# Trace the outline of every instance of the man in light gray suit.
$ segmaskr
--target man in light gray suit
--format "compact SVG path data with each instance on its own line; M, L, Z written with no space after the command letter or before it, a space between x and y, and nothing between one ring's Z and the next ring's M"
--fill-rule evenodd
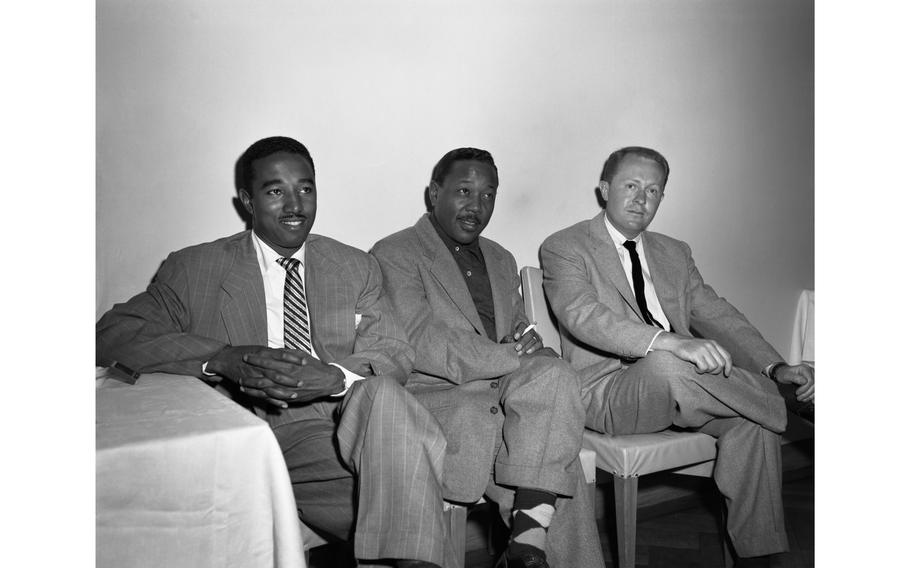
M354 553L361 562L394 559L398 566L441 566L445 555L441 477L446 442L437 422L403 387L415 358L382 293L381 272L375 260L364 252L310 232L317 211L314 163L307 149L293 138L271 137L252 144L237 162L238 195L252 218L253 230L171 253L146 291L114 307L99 320L96 330L98 365L106 365L115 360L140 372L163 372L196 376L249 407L271 425L287 463L301 519L326 537L354 541Z
M727 529L741 565L768 564L768 555L788 550L781 497L780 434L788 423L783 393L796 411L804 412L814 404L814 370L806 365L789 366L743 315L703 282L686 243L646 230L660 205L670 170L665 157L648 148L629 147L614 151L604 165L599 189L605 202L605 211L547 237L540 250L545 292L560 326L564 355L581 374L588 428L611 434L654 433L672 425L701 431L719 438L714 478L729 507Z
M484 494L496 502L512 532L509 547L496 566L589 568L604 566L591 504L583 495L584 484L578 461L584 418L578 379L571 367L556 356L529 327L519 290L520 282L514 257L498 244L480 236L492 216L498 185L498 171L489 152L472 148L460 148L445 154L433 170L427 193L432 210L414 225L379 241L372 249L382 268L386 292L416 351L415 369L406 385L442 424L448 443L444 480L445 496L450 501L473 503Z

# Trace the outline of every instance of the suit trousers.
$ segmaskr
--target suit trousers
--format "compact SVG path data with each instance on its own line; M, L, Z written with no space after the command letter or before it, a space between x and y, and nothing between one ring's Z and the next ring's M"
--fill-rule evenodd
M581 445L585 414L581 399L580 383L574 370L562 360L550 357L521 357L519 369L499 379L500 402L503 412L502 439L495 458L493 484L544 490L563 496L575 495L577 460Z
M519 370L500 378L500 400L503 410L502 440L497 452L492 476L484 494L495 502L506 525L510 526L515 487L541 489L558 494L555 513L547 534L546 551L549 565L554 568L602 568L604 564L595 518L594 505L590 497L578 459L583 431L584 412L577 375L562 359L539 357L522 357Z
M594 496L590 492L579 463L575 465L572 476L575 482L574 497L557 497L555 511L547 536L545 550L550 568L604 568L605 564L595 518ZM515 493L513 489L491 483L486 490L486 495L495 502L506 525L511 527L511 513Z
M319 533L330 538L350 540L353 532L354 554L359 559L417 559L442 565L445 545L443 518L442 472L446 443L438 422L396 381L380 377L370 377L354 384L341 400L324 399L308 404L301 420L278 426L274 430L288 467L300 518Z
M667 352L652 352L630 366L605 377L594 379L582 388L588 409L586 426L597 431L616 435L659 432L673 425L706 433L717 438L717 455L713 476L728 508L727 531L738 556L750 557L788 551L781 493L780 433L785 429L787 417L784 402L771 379L735 368L730 377L696 373L695 366Z

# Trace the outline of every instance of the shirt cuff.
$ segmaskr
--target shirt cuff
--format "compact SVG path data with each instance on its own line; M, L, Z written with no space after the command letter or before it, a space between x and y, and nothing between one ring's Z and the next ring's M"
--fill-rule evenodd
M785 364L781 361L773 362L765 367L760 373L773 380L775 379L771 375L772 372L777 365Z
M665 330L658 330L653 337L646 350L646 355L652 351L652 347L655 341L659 334L663 332Z
M341 370L344 375L344 386L343 390L337 393L330 395L332 397L339 397L345 395L352 385L356 382L364 379L365 378L354 373L335 363L330 363L328 364Z
M203 361L201 369L203 374L208 377L213 377L217 375L215 373L211 373L207 371L207 365L208 361Z

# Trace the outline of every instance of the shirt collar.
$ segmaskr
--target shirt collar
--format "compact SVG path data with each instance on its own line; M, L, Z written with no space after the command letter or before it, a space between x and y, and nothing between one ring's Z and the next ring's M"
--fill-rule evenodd
M636 243L636 249L640 251L642 244L642 233L640 233L633 239L628 239L617 230L608 219L605 211L603 215L603 220L607 230L614 244L617 249L624 248L622 244L628 240L631 240Z
M262 271L267 274L274 270L280 270L285 273L285 269L277 261L281 256L258 236L255 231L251 231L254 246L259 264ZM305 253L306 241L291 257L299 260L303 266L305 259Z

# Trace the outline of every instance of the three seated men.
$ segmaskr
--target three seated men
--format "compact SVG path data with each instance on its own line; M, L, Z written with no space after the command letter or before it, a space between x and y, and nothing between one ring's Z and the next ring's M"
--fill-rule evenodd
M427 192L431 210L412 226L378 241L369 254L311 232L316 212L315 166L308 150L294 139L273 136L250 145L237 162L239 198L252 218L252 230L171 253L146 291L107 312L96 325L98 365L116 360L143 373L162 372L199 377L269 422L286 459L301 520L326 536L353 542L359 565L450 566L455 561L444 539L443 500L471 504L484 495L496 503L512 534L497 567L603 567L592 503L583 497L578 454L584 427L615 434L658 431L673 425L700 430L719 438L715 479L729 506L728 530L740 560L787 550L781 501L779 434L786 425L785 402L804 414L814 400L814 375L810 366L788 366L746 319L702 281L685 243L646 230L663 197L670 166L657 151L636 147L619 149L605 163L601 183L605 211L549 237L540 248L545 290L561 326L564 361L542 343L523 312L515 257L482 234L493 212L500 179L490 153L465 147L446 153L433 169Z

